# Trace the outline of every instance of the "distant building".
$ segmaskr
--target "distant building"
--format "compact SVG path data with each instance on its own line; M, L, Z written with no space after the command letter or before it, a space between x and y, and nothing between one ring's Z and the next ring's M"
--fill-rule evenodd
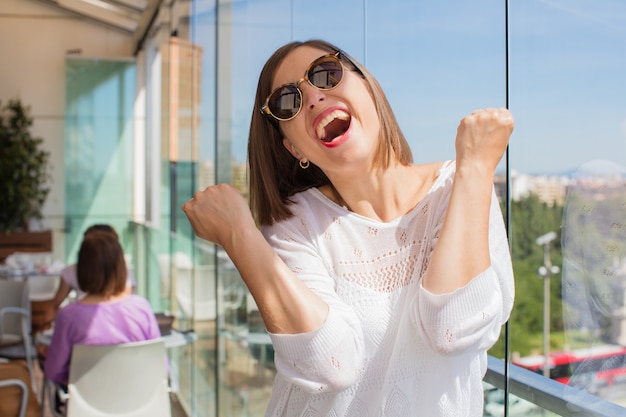
M510 192L512 201L518 201L529 196L531 194L538 196L539 200L551 206L564 204L569 178L564 175L543 175L535 176L527 174L521 174L516 171L511 171ZM504 196L506 192L506 175L500 174L496 176L495 183L496 191L499 196Z
M232 185L240 191L247 199L249 190L247 170L247 163L243 163L233 162L231 176L232 174L231 181ZM199 168L198 185L198 190L201 190L209 186L216 184L216 176L215 165L212 160L208 160L201 163Z
M232 170L232 185L239 190L247 200L249 193L248 169L247 163L233 163Z
M201 163L199 169L198 190L202 190L211 185L215 185L216 181L215 164L213 160L206 160Z

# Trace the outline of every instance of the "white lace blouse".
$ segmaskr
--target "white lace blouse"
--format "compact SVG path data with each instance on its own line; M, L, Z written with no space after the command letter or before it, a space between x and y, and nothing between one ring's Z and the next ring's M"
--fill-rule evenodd
M453 161L443 164L436 182L422 202L407 214L391 222L383 223L353 213L329 200L318 189L310 189L292 197L294 217L263 229L264 236L294 273L329 305L329 312L325 323L314 332L292 335L272 334L277 372L266 416L283 416L428 417L483 416L483 393L481 381L486 371L488 350L498 338L502 324L508 319L514 297L513 274L503 219L495 193L492 198L489 235L491 266L465 286L449 294L435 295L421 287L421 280L438 237L450 195L455 167Z

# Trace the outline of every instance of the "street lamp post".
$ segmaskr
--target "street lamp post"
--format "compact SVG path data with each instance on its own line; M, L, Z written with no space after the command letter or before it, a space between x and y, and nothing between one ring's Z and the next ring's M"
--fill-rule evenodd
M550 379L549 353L550 349L549 343L550 327L550 275L559 273L559 266L553 266L550 259L550 242L556 238L556 233L552 231L537 238L536 243L541 246L543 246L544 252L544 263L538 270L539 276L543 278L544 282L543 318L543 346L544 358L543 375Z

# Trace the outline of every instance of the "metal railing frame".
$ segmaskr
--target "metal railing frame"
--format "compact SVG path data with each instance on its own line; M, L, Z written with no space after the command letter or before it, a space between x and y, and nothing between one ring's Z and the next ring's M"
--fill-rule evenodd
M504 389L505 383L505 366L508 366L508 387L509 393L515 395L540 407L564 417L626 417L626 408L570 386L561 383L512 364L507 364L502 360L489 355L488 360L488 369L484 381L500 389Z

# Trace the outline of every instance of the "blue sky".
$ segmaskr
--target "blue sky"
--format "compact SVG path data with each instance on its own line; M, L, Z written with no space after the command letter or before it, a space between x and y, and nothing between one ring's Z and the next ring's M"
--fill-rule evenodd
M384 88L413 150L416 163L454 158L454 138L459 119L476 108L507 105L505 30L505 2L490 0L449 0L445 2L402 0L369 1L365 0L319 0L313 3L284 0L234 1L230 31L232 38L232 152L235 160L244 161L249 121L258 74L266 58L280 45L294 39L324 38L338 45L366 64ZM557 173L570 171L592 159L607 159L626 166L626 2L619 0L510 0L509 5L509 54L508 91L509 105L517 120L511 144L511 166L518 171L532 173ZM213 29L200 25L197 38L210 44Z

